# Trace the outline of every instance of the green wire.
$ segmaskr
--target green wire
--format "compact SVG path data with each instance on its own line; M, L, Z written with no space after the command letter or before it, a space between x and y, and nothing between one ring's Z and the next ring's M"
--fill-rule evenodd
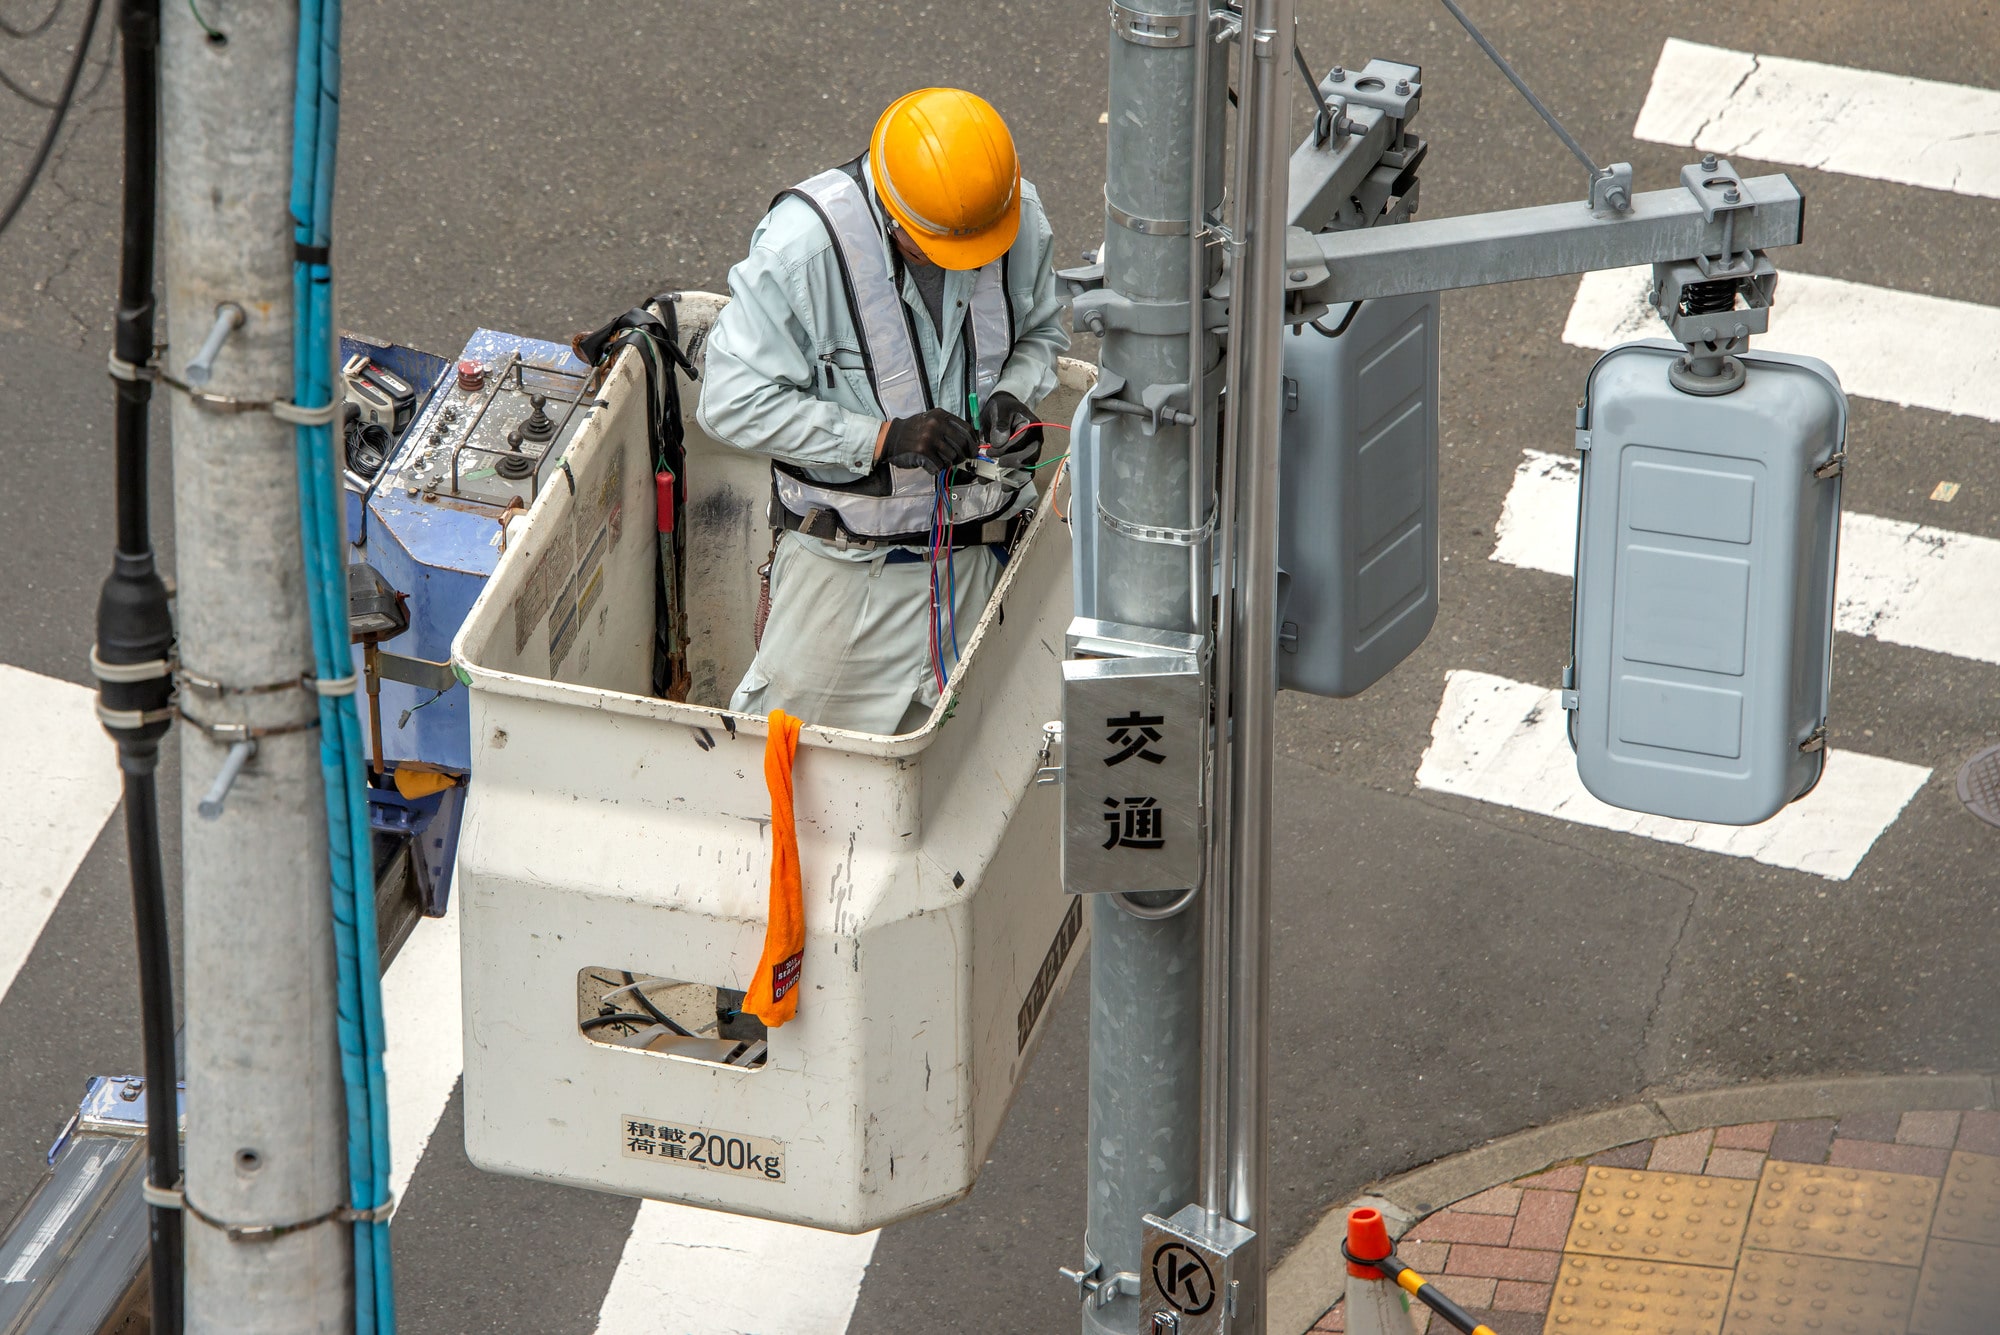
M211 26L200 13L196 4L196 0L188 0L190 11L198 24L203 30L211 42L217 43L226 42L227 38L225 34Z

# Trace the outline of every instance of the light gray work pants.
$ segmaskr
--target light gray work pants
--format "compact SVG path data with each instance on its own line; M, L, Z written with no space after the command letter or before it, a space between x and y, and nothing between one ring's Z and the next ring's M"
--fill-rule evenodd
M821 554L809 540L788 531L778 545L771 572L771 607L759 650L730 701L731 710L763 715L778 707L808 723L889 735L918 729L939 699L929 642L930 568L926 561L890 562L886 551L864 560ZM988 546L955 552L957 646L965 649L998 581L1002 564ZM943 671L947 678L955 663L948 615L941 633ZM948 589L945 557L938 564L939 583ZM940 611L947 605L941 590Z

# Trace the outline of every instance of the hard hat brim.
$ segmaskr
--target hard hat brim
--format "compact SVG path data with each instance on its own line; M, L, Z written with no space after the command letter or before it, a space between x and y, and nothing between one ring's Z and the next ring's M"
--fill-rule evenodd
M1018 236L1021 208L1021 189L1017 174L1015 187L1004 211L987 226L977 231L959 235L942 234L928 230L899 207L891 192L877 188L878 200L928 259L942 268L961 271L975 270L992 263L1011 248Z

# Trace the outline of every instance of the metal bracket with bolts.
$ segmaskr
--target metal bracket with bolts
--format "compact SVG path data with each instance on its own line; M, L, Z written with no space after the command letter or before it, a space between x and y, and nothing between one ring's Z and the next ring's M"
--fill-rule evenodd
M227 798L235 782L245 766L257 754L257 741L249 736L232 743L214 782L198 804L198 813L203 820L217 821L223 813Z
M230 334L244 325L247 317L244 308L235 302L224 302L217 305L215 322L195 356L184 369L183 377L190 385L203 386L211 379L215 360Z

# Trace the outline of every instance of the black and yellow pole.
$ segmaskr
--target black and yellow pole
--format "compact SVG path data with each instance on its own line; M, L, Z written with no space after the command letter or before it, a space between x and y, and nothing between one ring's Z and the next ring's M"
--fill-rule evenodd
M1477 1321L1454 1301L1440 1291L1421 1274L1403 1264L1393 1254L1374 1263L1381 1272L1414 1298L1423 1303L1445 1320L1454 1330L1470 1335L1496 1335L1491 1328Z

